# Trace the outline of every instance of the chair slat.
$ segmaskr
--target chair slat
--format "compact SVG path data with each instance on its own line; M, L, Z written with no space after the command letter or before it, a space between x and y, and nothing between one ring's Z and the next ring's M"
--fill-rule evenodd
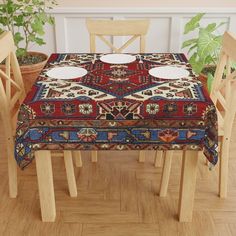
M217 98L220 103L224 108L226 111L228 108L228 106L226 101L224 97L220 91L217 91L216 94Z
M19 84L18 84L6 74L0 69L0 76L4 78L5 80L10 82L11 85L14 85L15 88L19 90L23 90L22 89Z

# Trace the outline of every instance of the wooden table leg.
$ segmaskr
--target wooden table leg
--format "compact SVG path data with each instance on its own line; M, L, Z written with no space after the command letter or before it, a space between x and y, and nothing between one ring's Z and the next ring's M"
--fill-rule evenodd
M98 152L96 151L91 151L92 157L92 162L97 162L97 156Z
M146 151L143 150L139 151L139 162L145 162L145 152Z
M39 196L41 209L42 221L45 222L51 222L55 221L56 213L55 201L54 190L51 159L51 152L47 150L41 150L35 152L36 166L38 182L39 192Z
M82 163L81 152L79 151L72 151L73 158L75 161L76 168L77 167L82 167Z
M198 151L189 150L185 150L184 153L182 163L181 180L180 184L179 201L179 221L182 222L191 222L192 220L192 216L194 201L195 190L196 180L197 165L198 159Z
M161 197L165 197L167 195L167 191L169 182L170 173L171 169L171 165L173 153L173 151L165 151L164 160L162 175L161 180L160 191L159 196Z
M161 167L163 162L165 151L161 150L157 150L156 152L154 166L157 167Z
M77 197L77 188L75 176L74 171L74 169L72 157L72 152L67 150L68 151L64 151L64 159L66 172L69 189L69 192L71 197Z

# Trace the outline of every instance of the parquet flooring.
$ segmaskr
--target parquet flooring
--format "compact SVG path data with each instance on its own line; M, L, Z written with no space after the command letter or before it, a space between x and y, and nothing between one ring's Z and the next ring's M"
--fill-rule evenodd
M35 162L23 171L19 170L19 191L17 199L10 199L8 195L7 172L7 164L5 154L5 148L0 133L0 175L1 179L0 192L0 235L7 236L35 236L39 235L54 236L136 236L173 236L177 235L188 236L236 235L236 134L232 139L230 165L229 191L227 200L220 199L217 195L218 173L218 167L211 171L206 167L203 156L199 158L194 210L192 223L178 223L177 218L178 196L179 186L181 157L180 152L175 152L167 198L158 198L158 193L162 169L153 167L154 152L147 152L147 161L143 164L137 162L138 152L133 151L127 152L99 152L99 160L97 164L91 163L89 153L83 151L83 168L76 168L76 174L78 190L78 198L69 198L63 159L59 157L53 157L53 166L57 216L55 223L42 223L40 213ZM236 133L236 121L234 127L234 134Z

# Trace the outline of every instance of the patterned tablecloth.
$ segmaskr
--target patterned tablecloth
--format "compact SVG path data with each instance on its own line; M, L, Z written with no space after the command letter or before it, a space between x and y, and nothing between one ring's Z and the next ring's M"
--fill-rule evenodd
M138 59L133 63L118 65L104 63L99 60L99 53L94 64L94 54L52 54L41 74L24 101L19 112L15 143L15 157L19 166L23 168L31 162L35 150L151 150L187 149L203 150L209 161L215 166L218 158L217 151L218 142L216 110L208 94L192 71L191 67L183 54L142 54L143 63ZM45 73L52 68L68 65L84 67L89 73L84 77L71 80L61 80L49 78ZM148 72L150 68L157 67L163 65L170 65L187 69L190 73L188 77L172 80L152 77Z

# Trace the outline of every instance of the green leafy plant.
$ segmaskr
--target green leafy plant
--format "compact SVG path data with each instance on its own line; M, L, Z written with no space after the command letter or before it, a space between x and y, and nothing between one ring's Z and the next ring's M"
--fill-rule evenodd
M217 24L215 23L211 23L204 27L200 24L202 17L206 14L200 13L195 16L185 25L184 34L188 34L190 32L197 30L198 33L196 38L194 38L184 41L181 48L189 48L188 52L191 56L189 61L192 66L193 70L199 75L208 65L216 67L219 56L221 45L222 36L217 33L218 28L222 26L225 22ZM214 73L214 69L208 73L212 76L208 76L212 79Z
M47 23L53 25L54 21L53 17L48 14L46 10L52 9L53 6L57 4L55 0L8 0L4 0L2 4L0 4L0 33L6 30L12 32L17 49L16 54L19 60L23 60L28 54L29 46L34 44L41 45L45 44L42 36L45 34L44 27Z

